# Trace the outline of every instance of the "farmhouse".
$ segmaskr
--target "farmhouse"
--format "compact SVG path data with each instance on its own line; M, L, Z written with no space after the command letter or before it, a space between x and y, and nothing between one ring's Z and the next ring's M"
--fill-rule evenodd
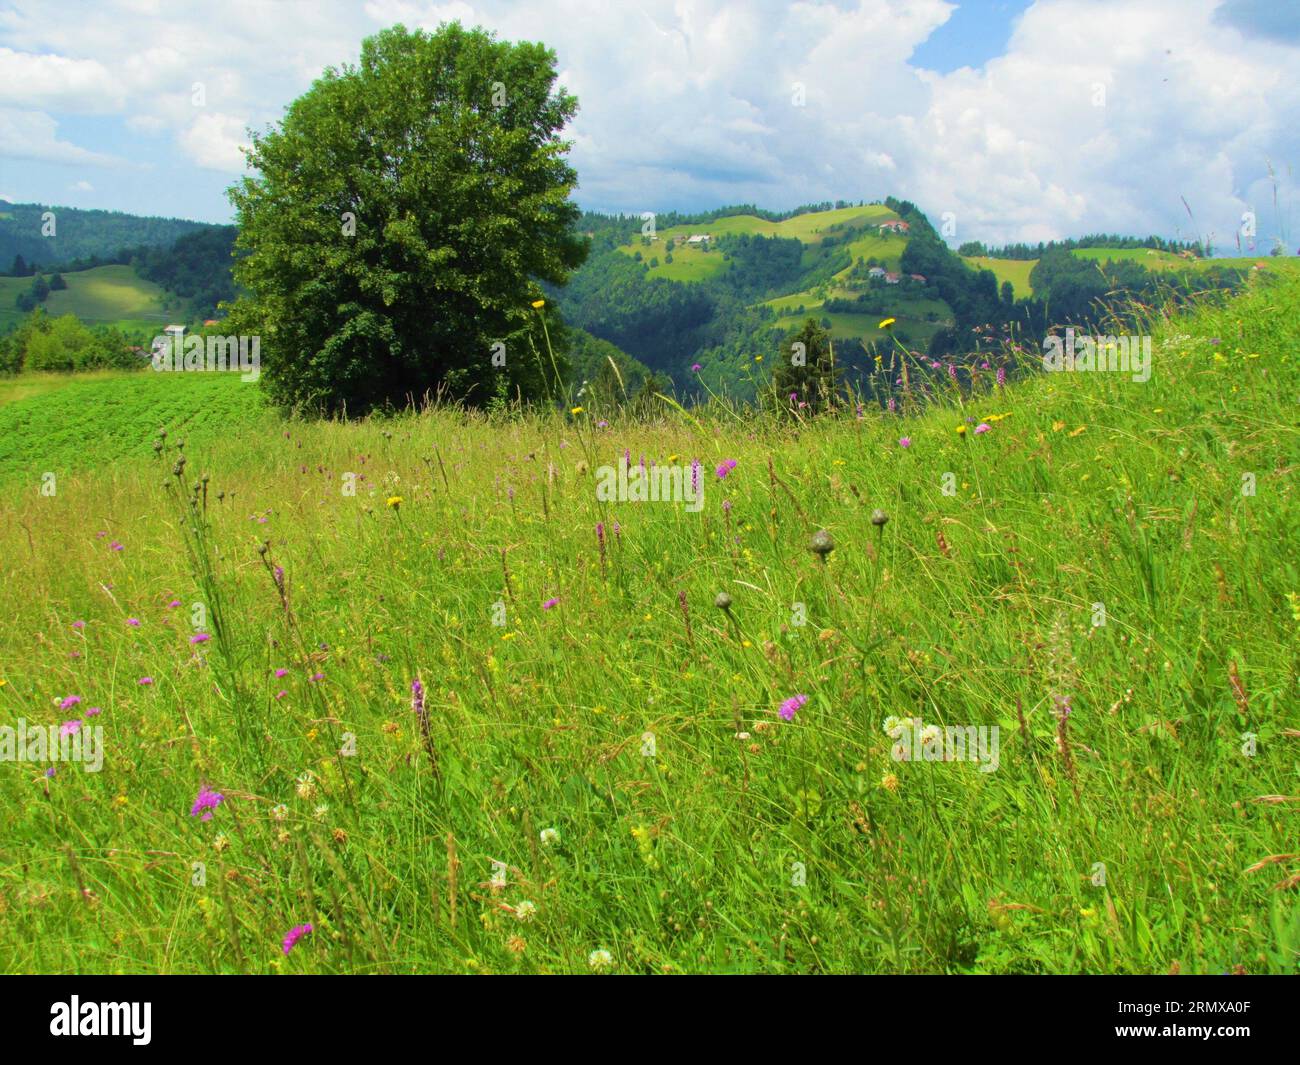
M710 235L706 234L697 234L689 237L685 243L689 246L703 249L708 246L711 241Z
M900 283L901 277L899 273L893 272L889 272L885 274L885 282L888 284L896 284Z
M876 267L871 267L868 271L868 276L873 279L884 278L887 272L881 267Z
M921 283L925 283L927 279L925 275L914 273L908 275L911 280Z
M887 233L906 234L910 231L910 224L901 220L892 220L880 224L878 228L880 233L883 235Z

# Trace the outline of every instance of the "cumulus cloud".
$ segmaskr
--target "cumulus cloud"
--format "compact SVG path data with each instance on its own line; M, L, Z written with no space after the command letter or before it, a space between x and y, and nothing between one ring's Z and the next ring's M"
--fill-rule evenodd
M1281 175L1300 153L1300 20L1270 0L1035 0L1014 23L1003 54L981 65L939 74L910 64L912 53L951 17L956 0L648 0L630 6L597 0L543 0L525 5L499 0L370 0L366 3L227 0L221 20L150 0L107 0L83 6L77 18L50 20L40 0L12 0L0 14L0 102L29 115L23 122L44 132L21 158L74 157L82 150L56 139L48 114L119 112L130 134L173 140L197 167L237 174L245 126L272 123L326 66L355 60L362 38L396 22L429 29L452 19L497 30L504 39L543 40L556 51L561 82L579 97L581 110L569 131L583 206L625 211L694 209L747 200L780 209L815 200L905 197L937 218L950 211L960 240L1036 240L1102 230L1232 238L1243 211L1272 212L1270 162ZM1279 179L1278 226L1296 212L1296 192ZM204 85L205 106L193 103L193 84Z
M0 158L69 164L101 166L121 166L124 161L116 157L91 151L59 138L55 120L49 115L39 112L0 108Z

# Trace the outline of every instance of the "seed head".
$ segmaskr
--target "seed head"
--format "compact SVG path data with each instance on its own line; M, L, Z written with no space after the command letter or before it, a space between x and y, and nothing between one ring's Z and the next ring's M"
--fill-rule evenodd
M715 598L715 607L725 611L729 611L733 601L731 596L726 591L719 591Z
M816 554L825 562L827 557L835 548L834 540L829 532L823 529L816 532L812 537L809 544L809 550Z
M879 508L873 510L870 520L872 524L878 527L882 527L888 522L889 518L885 511Z

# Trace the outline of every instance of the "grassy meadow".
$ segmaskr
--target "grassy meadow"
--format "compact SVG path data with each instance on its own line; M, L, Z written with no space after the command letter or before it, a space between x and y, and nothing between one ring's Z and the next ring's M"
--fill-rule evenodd
M845 414L792 424L715 408L640 422L590 414L491 417L440 410L347 424L281 420L233 378L129 373L31 391L0 406L0 725L103 727L103 770L52 762L0 762L0 954L5 972L598 972L1295 973L1300 956L1300 782L1297 368L1300 280L1265 277L1236 298L1156 323L1151 380L1115 373L1034 375L999 388L990 370L925 412ZM701 466L704 507L598 500L597 470L628 460ZM895 761L887 718L999 729L997 769L966 761ZM820 529L834 538L829 555L808 549ZM291 928L313 928L286 951Z
M71 313L89 325L109 324L132 329L159 328L168 323L169 303L167 294L159 285L140 277L127 265L109 265L63 274L68 288L51 293L42 305L53 318ZM0 333L11 326L17 326L26 315L16 307L17 296L31 287L32 278L0 277Z

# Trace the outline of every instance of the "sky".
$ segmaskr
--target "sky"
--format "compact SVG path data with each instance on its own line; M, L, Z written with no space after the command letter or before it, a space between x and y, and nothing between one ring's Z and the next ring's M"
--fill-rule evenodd
M232 222L225 190L243 171L248 128L265 129L327 67L355 61L362 39L393 23L432 29L449 19L486 27L508 40L541 40L555 51L560 82L579 98L580 110L568 131L582 207L609 212L692 211L748 201L776 211L828 200L911 199L951 241L1030 242L1102 232L1213 240L1218 251L1267 249L1278 236L1292 255L1300 248L1300 0L525 0L450 0L221 0L0 0L0 199ZM1240 237L1247 212L1254 215L1257 235Z

